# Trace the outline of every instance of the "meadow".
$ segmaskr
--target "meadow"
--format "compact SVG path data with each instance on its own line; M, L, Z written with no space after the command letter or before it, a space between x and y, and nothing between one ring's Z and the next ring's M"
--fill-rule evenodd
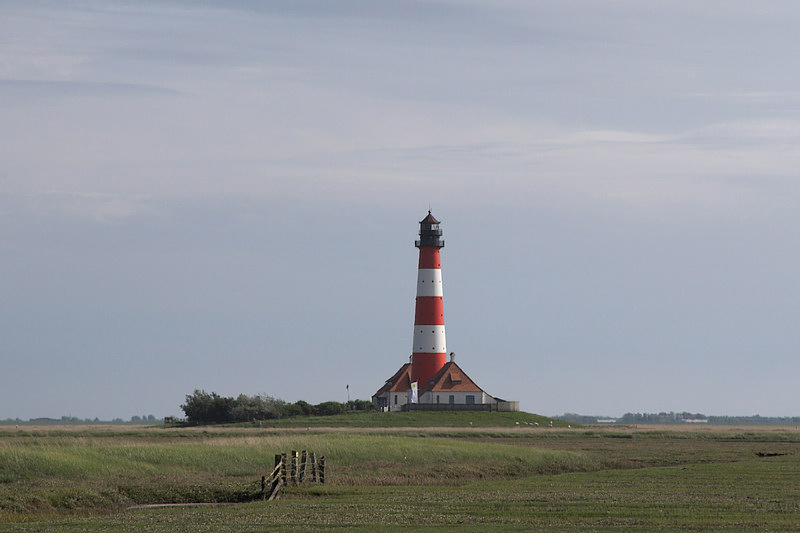
M364 531L404 529L449 530L609 530L800 530L800 430L783 428L576 428L534 426L502 417L495 428L465 416L460 427L452 417L435 427L322 427L102 428L9 428L0 430L0 531L306 531L311 530ZM327 483L289 488L278 502L256 501L260 476L272 469L274 453L303 448L327 456ZM129 509L137 504L217 501L214 507Z

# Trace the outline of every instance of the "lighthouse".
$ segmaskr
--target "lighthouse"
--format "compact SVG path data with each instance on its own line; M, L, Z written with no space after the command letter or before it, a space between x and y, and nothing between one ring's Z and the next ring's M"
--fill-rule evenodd
M411 381L422 388L445 365L447 356L444 314L440 250L444 247L440 222L428 211L427 216L420 222L419 239L414 244L419 250L419 256L411 365Z
M439 221L429 212L419 223L419 239L414 242L419 252L411 361L406 363L387 380L372 397L373 404L384 411L433 410L491 410L514 411L519 410L519 402L510 402L491 396L481 389L455 362L455 354L450 352L449 362L445 331L441 260L441 249L445 246Z

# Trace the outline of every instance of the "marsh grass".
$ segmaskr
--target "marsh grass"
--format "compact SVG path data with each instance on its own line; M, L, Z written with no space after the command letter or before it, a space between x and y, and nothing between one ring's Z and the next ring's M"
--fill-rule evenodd
M488 480L454 486L421 487L415 486L336 486L293 489L283 500L220 508L140 510L105 516L68 517L48 516L46 520L27 524L7 524L10 531L117 532L232 532L365 531L468 531L711 531L784 531L800 529L800 489L795 481L800 475L800 462L783 458L776 461L769 460L625 470L606 470L502 480Z
M594 530L652 529L798 529L800 512L800 432L785 430L682 431L656 428L546 429L481 427L285 429L246 428L137 429L113 432L90 429L0 432L0 531L221 531L394 530L408 527L409 516L421 527L467 530L490 528L497 530L588 528ZM283 501L212 509L140 511L107 515L132 504L205 501L246 502L257 493L259 476L271 469L275 452L308 449L328 457L328 484L288 489ZM777 452L783 456L757 459L756 452Z
M602 465L576 452L539 449L492 442L478 442L462 439L385 435L288 433L284 434L231 436L195 434L193 439L179 438L166 442L141 436L109 437L103 434L94 439L79 434L76 438L29 436L3 439L0 445L2 480L0 484L0 509L17 512L112 508L134 503L203 502L238 502L256 497L260 476L272 470L274 454L291 450L310 450L327 457L329 483L337 485L384 485L397 484L442 485L487 478L509 478L541 473L592 470Z

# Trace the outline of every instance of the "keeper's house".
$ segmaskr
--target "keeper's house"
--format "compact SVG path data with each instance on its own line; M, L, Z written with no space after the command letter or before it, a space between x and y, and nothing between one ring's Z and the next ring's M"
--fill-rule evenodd
M519 411L519 403L506 401L492 396L484 391L451 359L423 386L418 391L418 399L416 403L412 403L411 363L406 363L372 396L372 400L381 410L390 411L431 410L474 410L497 411Z

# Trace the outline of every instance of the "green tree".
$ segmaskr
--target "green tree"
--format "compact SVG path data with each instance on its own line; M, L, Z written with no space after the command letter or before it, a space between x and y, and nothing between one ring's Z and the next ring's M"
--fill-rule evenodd
M316 413L315 407L307 402L302 400L300 400L294 403L301 415L309 416L317 414Z
M345 405L341 403L333 401L329 401L327 402L323 402L315 406L315 410L318 415L322 416L326 416L338 414L345 412Z
M241 393L235 400L231 408L230 413L232 421L242 422L246 421L263 420L278 418L285 415L286 403L280 400L267 395L248 396Z
M232 421L231 410L235 403L234 398L219 396L216 392L207 393L203 390L195 390L192 395L186 395L186 403L181 406L189 422L194 424L211 423L222 423Z

